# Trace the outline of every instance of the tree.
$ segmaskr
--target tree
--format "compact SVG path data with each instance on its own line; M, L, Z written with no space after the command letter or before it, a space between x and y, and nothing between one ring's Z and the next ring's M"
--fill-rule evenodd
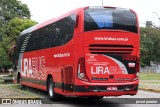
M3 49L1 45L0 48L0 69L2 69L3 68L6 72L7 68L10 68L11 66L11 61L9 61L6 53L4 49L4 47Z
M24 29L26 29L38 23L36 23L36 22L29 19L22 19L15 17L17 18L15 18L11 20L4 26L2 32L3 30L2 34L3 32L3 39L2 37L3 41L0 44L0 69L4 68L6 69L11 66L12 63L8 60L7 55L8 57L8 51L15 43L16 39Z
M7 23L12 19L16 17L22 18L22 19L26 18L30 18L31 14L30 16L30 12L27 5L26 4L22 4L20 1L16 0L0 0L0 27L1 27Z
M3 35L4 37L3 31L4 33L4 26L12 19L16 17L24 19L29 19L31 15L30 16L30 12L28 6L26 4L22 4L20 1L16 0L0 0L0 43L2 40Z
M13 44L15 44L15 41L17 37L20 33L23 30L29 27L34 25L37 22L30 20L30 12L27 5L26 4L22 4L20 1L16 0L0 0L0 69L4 68L5 69L6 69L11 66L11 62L7 59L8 50L10 49Z
M5 47L8 46L7 49L10 47L15 43L17 36L19 36L20 32L24 31L23 30L28 28L38 23L29 19L21 19L16 17L16 18L13 19L8 22L7 25L4 26L3 33L4 35L2 39L3 39L3 43ZM10 44L11 46L9 46Z
M152 61L156 63L159 63L160 61L160 43L159 45L160 37L160 31L154 28L141 28L141 64L142 66L149 65L150 65L150 61Z

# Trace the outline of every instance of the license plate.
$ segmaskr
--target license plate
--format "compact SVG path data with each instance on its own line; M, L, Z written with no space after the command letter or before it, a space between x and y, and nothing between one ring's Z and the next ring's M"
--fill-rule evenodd
M117 89L117 87L107 87L107 90L110 91L116 91Z

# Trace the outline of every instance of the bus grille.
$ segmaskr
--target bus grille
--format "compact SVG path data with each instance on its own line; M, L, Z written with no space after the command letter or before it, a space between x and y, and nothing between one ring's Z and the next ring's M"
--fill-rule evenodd
M91 44L90 46L89 44L89 49L90 53L95 54L131 54L133 50L133 46L131 45L118 45L104 44Z

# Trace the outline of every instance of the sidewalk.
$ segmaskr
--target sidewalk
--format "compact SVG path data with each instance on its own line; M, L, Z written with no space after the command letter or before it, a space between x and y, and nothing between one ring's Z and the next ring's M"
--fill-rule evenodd
M8 74L4 74L2 75L1 73L0 78L1 82L6 83L13 83L13 76Z
M153 92L160 93L160 80L140 80L139 89L141 90Z
M0 79L4 78L3 77L3 76L7 76L7 74L3 75L5 74L1 75L0 74ZM9 74L8 73L8 75L9 75Z

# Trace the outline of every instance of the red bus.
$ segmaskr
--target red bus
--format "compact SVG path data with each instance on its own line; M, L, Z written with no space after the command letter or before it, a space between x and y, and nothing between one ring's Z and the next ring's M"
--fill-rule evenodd
M139 80L138 76L139 72L140 44L140 35L138 21L136 13L132 10L128 9L113 7L83 7L70 12L60 17L53 19L41 24L36 25L30 28L23 31L17 39L16 44L14 56L15 66L16 73L15 78L21 86L26 86L48 91L50 99L54 100L63 96L77 96L100 99L106 96L136 95L138 88Z

